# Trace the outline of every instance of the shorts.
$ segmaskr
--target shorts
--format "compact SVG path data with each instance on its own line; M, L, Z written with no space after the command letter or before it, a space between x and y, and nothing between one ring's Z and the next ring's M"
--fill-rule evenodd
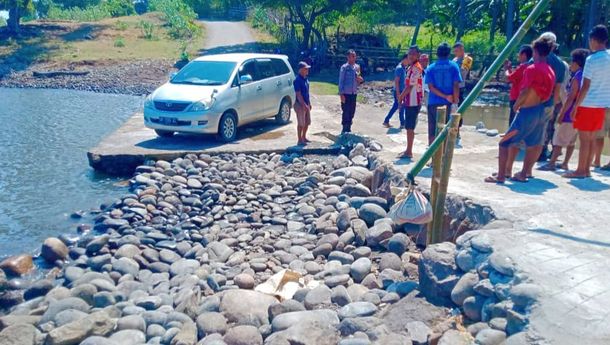
M301 127L305 126L309 126L311 123L311 117L309 108L300 104L299 102L296 102L294 106L295 111L297 119L297 126Z
M610 137L610 108L607 108L606 111L605 116L604 125L602 129L596 132L596 138L598 139L602 139L605 137Z
M552 142L553 146L566 147L575 145L578 133L571 122L564 122L557 125L554 134Z
M604 125L604 121L606 110L602 108L583 107L581 106L576 109L574 120L574 128L580 131L595 132L603 129Z
M545 108L542 104L534 107L522 108L520 109L504 137L499 144L502 147L506 147L519 145L523 142L526 147L530 147L542 145L544 144L544 137L546 126ZM511 135L513 131L516 135Z
M409 130L414 130L417 124L418 117L421 107L422 106L408 106L406 107L405 108L405 128Z

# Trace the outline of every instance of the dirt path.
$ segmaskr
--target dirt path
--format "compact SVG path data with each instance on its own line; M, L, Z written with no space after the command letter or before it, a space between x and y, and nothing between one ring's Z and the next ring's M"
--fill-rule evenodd
M230 51L235 47L254 45L255 44L255 40L251 33L248 25L244 22L212 21L203 21L206 29L206 41L204 47L205 50L225 48Z

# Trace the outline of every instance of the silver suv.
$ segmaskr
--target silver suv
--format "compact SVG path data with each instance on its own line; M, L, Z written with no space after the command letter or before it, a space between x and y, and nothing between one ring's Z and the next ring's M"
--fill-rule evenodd
M290 121L291 108L296 96L293 87L294 74L286 56L269 54L224 54L200 57L190 62L171 78L169 82L160 87L147 97L144 106L144 119L146 127L154 129L159 136L169 137L178 132L217 134L219 139L226 142L235 141L238 127L251 122L275 116L278 123L285 124Z

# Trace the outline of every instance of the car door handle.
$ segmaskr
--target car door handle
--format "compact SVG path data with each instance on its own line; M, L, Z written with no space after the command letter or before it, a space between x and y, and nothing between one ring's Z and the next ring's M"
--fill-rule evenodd
M258 85L260 86L257 86L256 90L259 91L263 90L262 89L262 86Z
M282 81L277 81L276 85L279 86L283 85L282 84Z

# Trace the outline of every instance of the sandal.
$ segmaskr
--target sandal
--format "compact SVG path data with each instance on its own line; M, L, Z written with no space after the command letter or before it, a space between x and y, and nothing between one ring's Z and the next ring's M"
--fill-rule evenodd
M549 163L537 168L537 170L544 171L556 171L557 167L555 163Z
M511 179L512 181L524 183L528 182L528 177L523 174L519 172L520 173L516 173Z
M498 175L498 174L499 173L495 172L490 176L495 177L499 176ZM509 179L512 177L510 176L512 175L509 174L505 175L506 176L504 177Z
M610 164L606 164L606 165L600 167L599 169L603 171L610 171Z
M589 175L584 175L578 174L575 172L569 172L562 175L563 178L574 179L583 179L591 176Z
M410 155L405 152L402 153L397 157L401 158L405 158L412 159L413 157L413 156L411 153Z
M503 184L505 183L505 180L499 180L497 177L497 173L496 176L490 176L484 179L484 182L488 183Z

